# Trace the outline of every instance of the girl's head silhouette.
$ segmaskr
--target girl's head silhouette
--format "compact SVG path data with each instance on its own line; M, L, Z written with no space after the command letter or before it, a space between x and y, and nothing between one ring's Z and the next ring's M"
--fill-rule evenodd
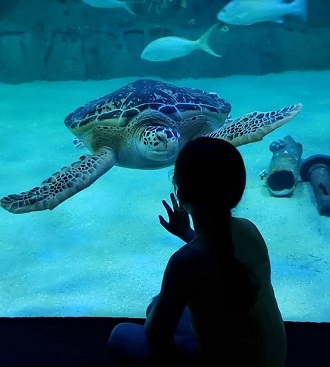
M230 143L224 140L206 137L201 137L188 142L179 153L175 163L174 175L173 179L177 192L177 196L183 202L188 202L192 205L198 207L212 207L219 206L226 210L230 210L237 206L242 197L246 183L246 172L243 159L239 151Z

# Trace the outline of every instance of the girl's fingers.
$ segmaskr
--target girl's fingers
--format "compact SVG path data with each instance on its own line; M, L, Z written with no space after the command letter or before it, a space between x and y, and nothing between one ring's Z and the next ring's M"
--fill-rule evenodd
M165 208L168 215L169 216L171 216L173 212L173 211L169 204L164 200L162 200L162 203Z
M170 196L173 208L175 210L179 208L178 201L177 201L175 196L174 193L171 193Z

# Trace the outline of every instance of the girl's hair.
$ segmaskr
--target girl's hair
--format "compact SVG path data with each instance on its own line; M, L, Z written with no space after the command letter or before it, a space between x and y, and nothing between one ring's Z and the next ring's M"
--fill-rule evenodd
M205 224L209 231L221 232L221 243L212 250L220 262L227 295L228 306L232 312L246 311L253 305L256 299L257 289L247 268L235 258L235 246L232 240L231 227L231 209L235 208L241 200L246 184L246 172L243 159L239 151L231 144L224 140L206 137L199 137L187 143L179 153L175 163L173 181L179 200L190 203L195 209L195 215L199 215L199 221Z
M242 197L246 183L246 172L244 162L240 153L233 145L224 140L206 137L200 137L191 141L184 146L179 153L175 163L174 176L174 185L179 191L178 195L184 201L188 201L190 204L198 206L220 206L225 210L230 210L237 206Z

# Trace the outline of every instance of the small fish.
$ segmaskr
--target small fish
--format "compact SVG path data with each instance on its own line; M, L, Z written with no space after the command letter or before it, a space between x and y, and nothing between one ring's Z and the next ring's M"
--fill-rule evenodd
M123 0L122 1L118 0L84 0L82 1L91 6L99 8L122 8L134 15L137 15L133 11L128 4L128 3Z
M217 18L224 23L235 25L249 25L260 22L265 22L267 21L283 23L283 17L286 15L293 15L301 18L307 20L306 0L293 0L292 2L288 3L281 0L234 0L229 3L217 14Z
M208 43L210 37L214 29L219 26L219 24L215 24L206 31L199 39L195 40L191 40L181 37L172 36L164 37L159 38L149 43L142 52L140 57L145 60L152 61L160 62L169 61L173 59L185 56L189 54L193 51L197 49L202 50L212 55L218 57L222 56L214 52Z

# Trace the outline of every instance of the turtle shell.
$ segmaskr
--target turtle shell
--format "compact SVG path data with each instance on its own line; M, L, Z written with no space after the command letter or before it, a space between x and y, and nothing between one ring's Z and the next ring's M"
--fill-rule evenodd
M77 109L66 117L65 121L65 125L72 130L79 128L88 129L88 125L99 124L116 127L124 127L135 117L145 110L150 109L160 112L168 116L174 121L181 121L190 116L195 114L206 113L220 113L228 116L231 109L231 105L215 93L209 93L199 89L184 87L180 87L161 81L150 79L141 79L124 86L111 93L94 100Z

